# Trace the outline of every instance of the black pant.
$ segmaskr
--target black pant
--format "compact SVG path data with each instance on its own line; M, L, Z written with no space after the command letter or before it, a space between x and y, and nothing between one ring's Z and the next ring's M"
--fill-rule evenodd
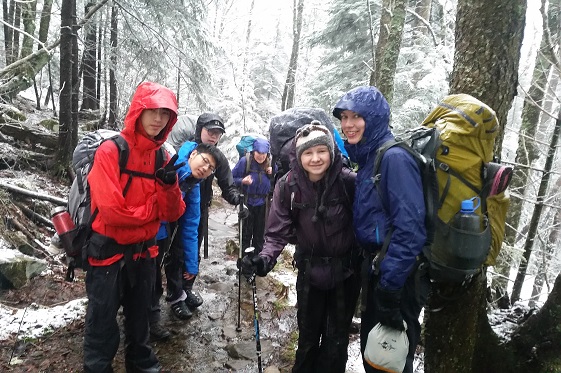
M165 238L157 241L158 249L158 255L156 259L155 273L154 286L152 294L151 306L149 319L150 323L155 323L161 321L161 313L160 300L163 294L162 270L161 272L162 262L167 251L166 260L168 264L170 256L169 249L170 237ZM165 269L166 279L168 283L172 277L166 265Z
M155 259L140 259L135 262L134 270L136 278L135 285L131 286L127 267L122 260L109 266L96 267L92 266L86 276L86 288L88 299L87 311L85 321L84 352L84 371L98 373L113 372L112 361L118 349L120 341L119 327L117 321L117 314L119 307L123 306L125 338L125 363L127 372L159 372L161 367L149 343L149 313L155 270Z
M409 350L405 367L402 373L413 373L413 364L415 351L420 339L421 327L418 319L421 311L426 302L428 296L430 285L430 281L426 273L417 276L416 269L407 279L402 291L401 298L401 312L403 319L407 324L407 329L406 333L409 340ZM361 351L363 355L367 342L368 334L374 326L378 323L378 319L376 315L376 304L374 296L374 290L378 281L377 275L370 274L366 306L365 310L361 316ZM366 373L383 372L372 367L367 363L363 361L364 368Z
M337 286L342 286L342 300L337 295L337 289L323 290L310 286L306 290L304 274L299 271L296 288L297 292L298 309L297 314L299 333L295 362L292 373L344 373L348 356L347 352L349 337L349 329L355 309L360 290L360 276L352 275Z
M266 219L265 215L266 211L266 205L259 206L248 206L249 214L248 218L243 221L242 230L242 251L251 246L255 248L255 253L259 253L263 247L264 241L264 234Z

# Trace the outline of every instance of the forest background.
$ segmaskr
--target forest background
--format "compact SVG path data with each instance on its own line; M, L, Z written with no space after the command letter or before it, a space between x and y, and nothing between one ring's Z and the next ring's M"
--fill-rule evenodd
M68 161L83 129L78 127L78 117L93 116L88 130L99 127L119 128L136 85L145 80L157 81L173 89L178 95L181 113L197 115L204 111L218 112L226 121L227 132L220 146L234 159L234 145L245 132L268 133L268 119L283 110L295 106L318 106L330 112L335 101L346 91L358 85L378 85L392 106L392 125L396 133L418 125L445 94L463 92L478 97L496 110L503 129L496 145L498 160L515 167L506 237L499 262L487 271L487 276L454 306L427 321L427 371L440 372L486 371L561 371L558 351L561 332L560 222L559 133L561 129L559 93L560 0L497 0L491 4L484 0L302 0L269 2L256 0L110 1L88 2L72 0L3 1L3 45L0 74L0 95L3 99L2 142L18 136L16 130L33 121L33 116L20 116L9 106L23 97L34 101L35 110L50 111L55 119L56 146L43 145L43 167L59 177L72 177ZM540 308L508 341L500 341L488 330L487 307L510 306L519 300ZM459 350L447 340L450 336L468 343ZM436 361L436 351L444 352L447 362ZM522 289L531 289L529 299L521 299Z

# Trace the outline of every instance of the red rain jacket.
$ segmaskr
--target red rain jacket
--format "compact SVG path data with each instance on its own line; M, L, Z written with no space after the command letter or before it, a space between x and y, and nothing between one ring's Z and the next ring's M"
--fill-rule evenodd
M98 208L99 212L92 226L93 231L111 238L121 245L139 243L154 238L162 221L177 221L186 208L178 184L167 185L156 179L134 177L125 197L123 197L123 190L130 175L120 173L118 162L118 149L112 141L106 141L96 150L93 166L88 176L91 196L91 212ZM130 151L126 169L153 174L157 151L166 139L177 119L177 101L173 91L157 83L143 82L137 89L132 99L121 134L128 143ZM146 138L139 119L143 109L167 108L172 112L168 124L154 140ZM124 254L117 254L107 259L100 260L89 257L89 263L94 266L104 266L114 263L122 258ZM141 255L155 257L158 252L156 245Z

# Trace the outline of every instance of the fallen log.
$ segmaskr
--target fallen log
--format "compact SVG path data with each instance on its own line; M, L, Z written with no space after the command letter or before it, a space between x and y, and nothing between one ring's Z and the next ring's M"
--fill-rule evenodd
M22 188L12 185L0 182L0 187L12 192L35 198L42 200L51 202L60 206L64 206L67 204L67 200L62 198L57 197L39 193L35 192Z
M11 122L9 123L4 123L0 125L0 132L5 135L9 136L31 145L39 144L54 150L58 145L58 136L50 132L41 131L40 127L36 126L31 126L21 122Z

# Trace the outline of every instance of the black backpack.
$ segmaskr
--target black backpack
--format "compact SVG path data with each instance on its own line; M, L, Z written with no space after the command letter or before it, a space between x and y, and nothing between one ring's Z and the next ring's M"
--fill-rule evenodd
M66 249L68 267L66 277L66 281L72 281L74 277L74 268L81 268L87 271L87 257L86 253L87 243L92 231L91 226L97 215L98 209L91 213L91 199L89 186L87 180L88 175L92 167L96 151L103 142L109 140L115 143L119 151L119 168L121 174L125 173L130 176L123 190L123 196L125 196L130 186L133 176L151 179L155 179L155 175L130 170L126 168L129 155L129 147L125 139L116 131L102 129L93 132L87 133L78 144L73 153L72 166L76 175L69 192L67 208L74 222L75 226L73 234L71 250ZM164 147L160 147L157 153L154 172L163 166L166 156Z

